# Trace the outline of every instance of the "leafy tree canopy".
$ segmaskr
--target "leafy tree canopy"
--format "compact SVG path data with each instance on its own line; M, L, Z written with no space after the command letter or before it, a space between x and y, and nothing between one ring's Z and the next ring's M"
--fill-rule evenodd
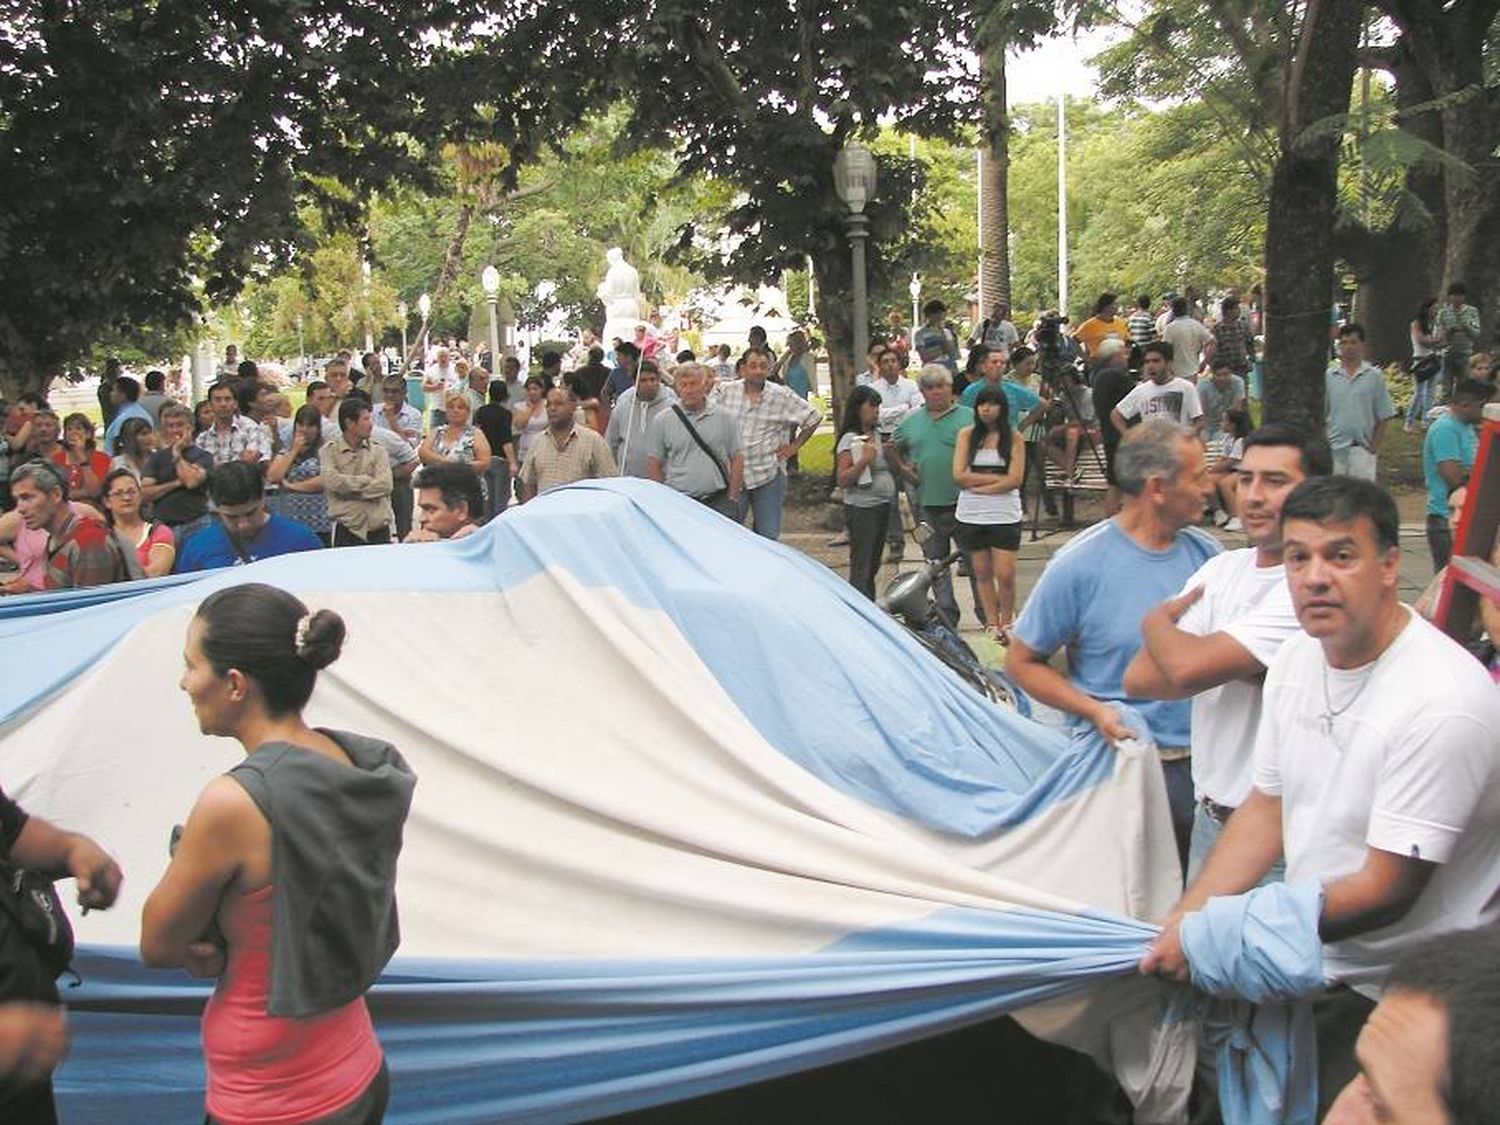
M332 218L355 217L368 193L399 178L421 180L429 174L417 136L449 128L454 90L442 80L451 60L452 29L476 24L480 13L468 4L440 0L410 8L372 0L278 0L250 5L220 0L75 0L65 5L21 0L0 23L0 251L0 374L13 390L32 385L113 329L185 323L201 302L232 296L246 278L288 263L308 238L302 203Z

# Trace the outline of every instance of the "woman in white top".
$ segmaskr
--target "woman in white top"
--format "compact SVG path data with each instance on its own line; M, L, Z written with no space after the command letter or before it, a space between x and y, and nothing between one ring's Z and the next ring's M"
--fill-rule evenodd
M835 472L837 485L843 490L850 558L849 582L860 592L873 601L875 597L875 582L897 489L877 426L882 401L878 392L870 385L856 386L846 401L835 451Z
M525 380L523 402L512 408L513 430L517 436L517 460L523 462L532 443L547 427L547 419L545 407L545 396L551 381L539 376L530 376Z
M127 468L139 481L143 475L145 466L157 449L156 435L149 422L140 418L132 418L123 423L117 438L115 450L106 451L114 454L109 469Z
M431 429L419 448L418 455L423 465L445 462L469 463L480 477L481 489L487 494L485 478L490 466L493 455L484 432L472 423L469 399L463 391L453 390L444 398L446 424Z
M1427 411L1432 407L1433 390L1442 366L1442 354L1437 350L1442 342L1435 321L1437 298L1429 297L1423 301L1409 327L1412 355L1410 369L1414 383L1414 392L1404 420L1404 430L1409 433L1425 423Z
M974 401L975 422L957 435L952 474L960 489L956 511L958 540L967 553L986 622L986 631L1005 644L1014 617L1016 552L1019 548L1023 515L1019 488L1025 477L1025 437L1010 426L1008 401L1001 386L983 388Z

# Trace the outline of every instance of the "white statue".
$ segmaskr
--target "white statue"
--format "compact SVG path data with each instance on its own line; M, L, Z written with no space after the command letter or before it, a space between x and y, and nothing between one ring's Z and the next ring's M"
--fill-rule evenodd
M606 317L603 338L608 346L616 338L626 341L633 340L635 327L641 321L641 302L639 272L626 261L621 248L613 247L607 251L606 258L609 264L603 281L597 288L597 295L603 303Z

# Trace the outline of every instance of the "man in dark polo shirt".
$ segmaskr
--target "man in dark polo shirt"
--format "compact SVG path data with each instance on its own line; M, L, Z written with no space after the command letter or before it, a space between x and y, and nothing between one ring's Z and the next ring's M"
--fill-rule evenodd
M159 425L160 439L159 448L146 463L142 478L143 499L153 505L153 518L172 528L179 549L186 538L208 522L207 479L213 464L213 455L194 444L192 414L188 407L173 402L162 406Z

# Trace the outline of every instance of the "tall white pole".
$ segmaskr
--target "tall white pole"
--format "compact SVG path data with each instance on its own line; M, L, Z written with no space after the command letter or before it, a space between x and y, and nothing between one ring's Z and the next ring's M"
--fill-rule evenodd
M815 289L816 283L814 272L814 264L812 256L809 254L805 256L807 279L807 316L809 323L816 321L816 293Z
M983 317L988 306L985 284L983 262L986 234L984 226L984 154L982 147L975 150L975 157L977 225L977 281L976 288L977 302L976 317Z
M1057 168L1058 190L1058 274L1059 314L1068 316L1068 279L1069 273L1068 256L1067 210L1065 93L1058 94L1058 164Z

